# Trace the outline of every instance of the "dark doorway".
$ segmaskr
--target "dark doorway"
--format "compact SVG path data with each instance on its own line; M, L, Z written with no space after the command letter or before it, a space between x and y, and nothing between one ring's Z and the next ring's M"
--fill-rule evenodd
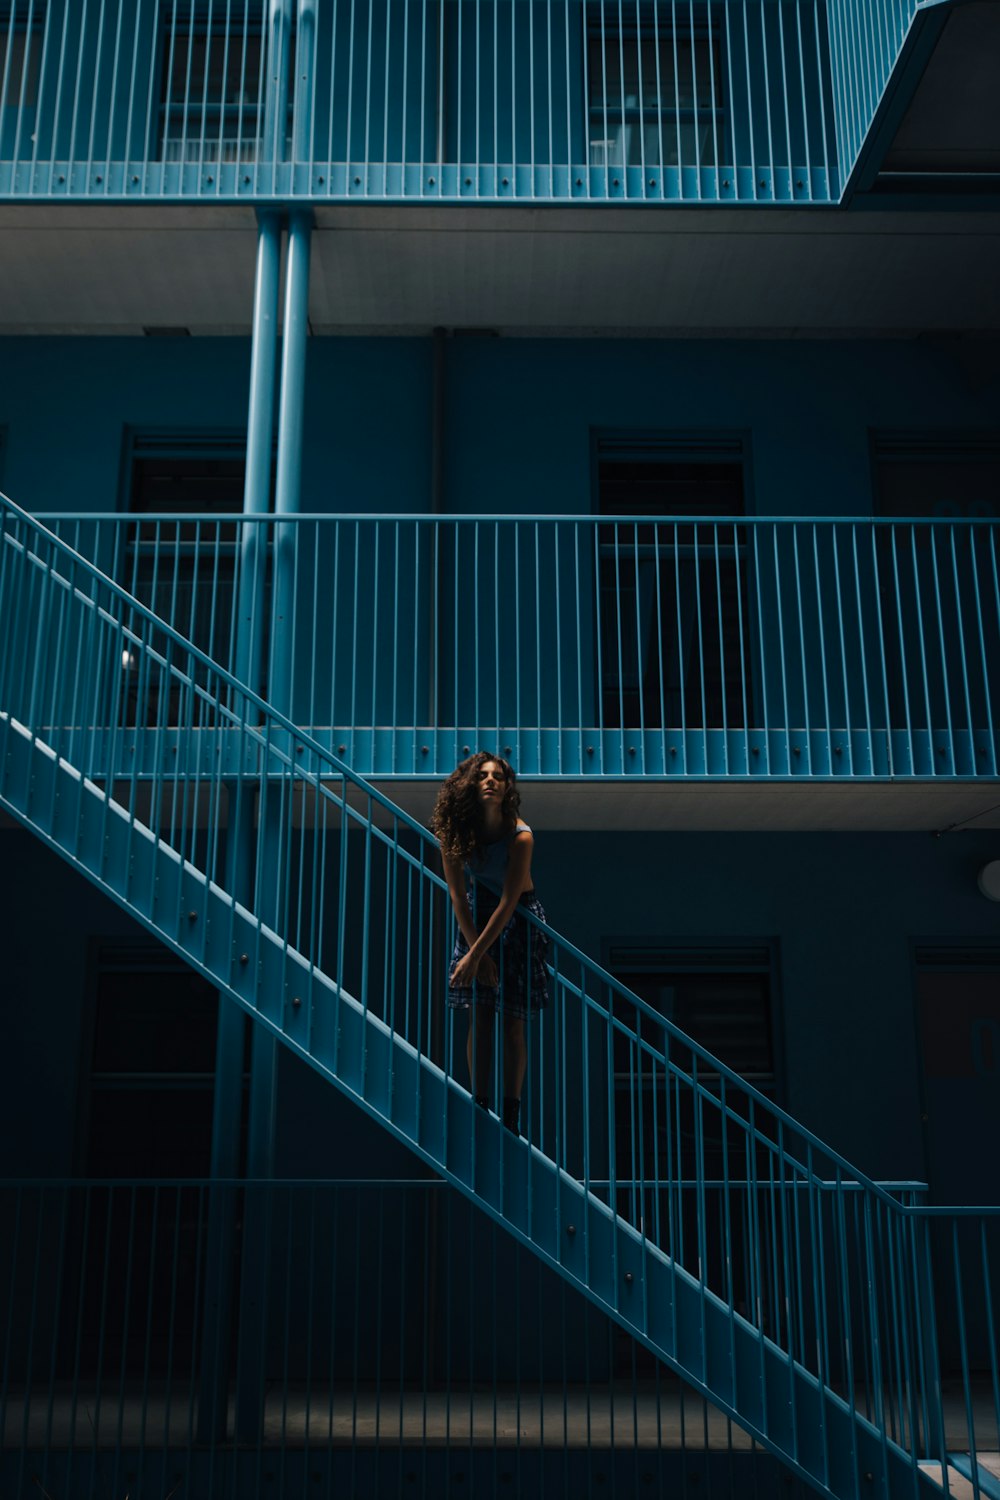
M598 529L600 701L603 727L744 728L754 724L745 528L738 523L745 513L746 465L743 439L598 437L596 451L597 498L599 513L609 521Z

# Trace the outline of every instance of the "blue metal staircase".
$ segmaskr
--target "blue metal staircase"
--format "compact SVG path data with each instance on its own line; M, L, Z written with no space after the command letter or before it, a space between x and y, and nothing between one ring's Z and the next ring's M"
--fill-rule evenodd
M26 513L0 499L0 804L309 1063L822 1493L837 1497L941 1494L919 1461L943 1458L934 1324L922 1228L897 1203L556 934L548 935L552 1014L530 1040L526 1138L514 1138L456 1081L440 1016L450 918L446 888L433 869L436 847L423 829ZM166 765L110 780L93 758L117 738L120 766L137 727L163 738ZM237 899L231 872L253 866L252 900Z

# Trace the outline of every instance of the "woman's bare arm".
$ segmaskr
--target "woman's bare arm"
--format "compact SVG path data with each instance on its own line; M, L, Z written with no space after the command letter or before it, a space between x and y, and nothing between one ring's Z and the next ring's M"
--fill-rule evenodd
M445 877L458 925L470 950L477 941L478 937L466 897L464 873L462 861L442 853L442 859Z

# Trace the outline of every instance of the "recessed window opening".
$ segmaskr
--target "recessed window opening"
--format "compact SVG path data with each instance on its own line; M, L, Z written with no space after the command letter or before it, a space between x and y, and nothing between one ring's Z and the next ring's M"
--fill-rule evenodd
M129 526L118 564L123 587L215 661L229 668L235 636L236 580L239 528L235 519L242 514L245 482L245 439L242 434L220 433L157 434L139 432L128 435L125 459L125 506L135 516L162 515L177 519L140 521ZM152 669L139 672L137 662L131 671L127 697L129 721L163 725L177 722L181 711L180 690L176 675L160 680ZM269 570L261 607L266 613L269 606ZM196 666L196 673L203 682L207 669Z
M161 37L162 64L159 121L160 158L167 162L234 163L255 161L264 125L264 101L268 87L266 38L259 23L228 24L225 7L175 7L164 18ZM289 106L283 130L286 146L290 136L294 38L289 50Z
M756 722L751 678L750 618L745 529L725 521L745 515L746 459L744 439L737 435L598 435L595 444L597 506L602 517L636 518L599 527L599 619L600 699L603 727L735 728ZM688 517L694 525L673 520Z
M34 15L29 25L26 16L26 7L22 6L20 16L15 5L13 17L9 10L4 22L0 21L0 73L0 105L5 109L36 109L43 36L42 16Z
M716 166L724 135L723 64L718 36L710 36L707 24L691 23L673 27L650 6L639 17L624 18L619 7L607 7L588 23L586 59L590 165L602 167L651 166Z

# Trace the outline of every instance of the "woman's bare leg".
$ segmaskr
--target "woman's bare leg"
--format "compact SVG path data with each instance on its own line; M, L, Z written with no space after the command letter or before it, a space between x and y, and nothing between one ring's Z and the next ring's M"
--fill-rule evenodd
M504 1016L504 1062L503 1093L506 1098L520 1099L526 1070L527 1056L524 1022L522 1017Z
M492 1010L485 1006L470 1007L467 1046L467 1057L471 1087L474 1097L490 1097L493 1053L494 1016Z

